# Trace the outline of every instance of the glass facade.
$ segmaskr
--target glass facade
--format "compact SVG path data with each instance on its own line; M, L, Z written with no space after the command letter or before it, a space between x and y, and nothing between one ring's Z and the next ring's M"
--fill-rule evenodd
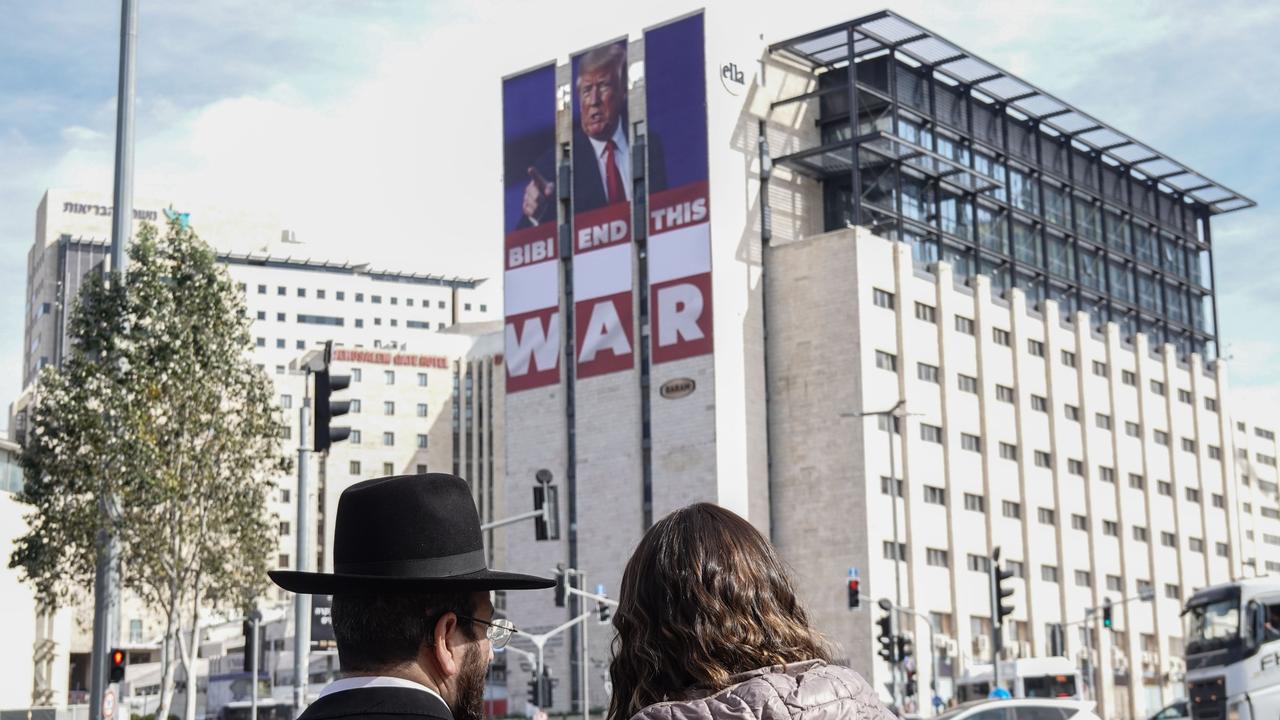
M1153 347L1170 341L1183 353L1216 354L1208 229L1212 209L971 87L964 86L932 69L883 50L858 59L857 174L858 191L855 197L847 66L818 68L820 151L837 151L844 161L818 165L796 161L795 168L817 177L824 187L824 220L828 231L856 222L881 236L910 243L916 263L949 262L960 281L979 273L990 276L996 293L1019 287L1034 305L1052 298L1068 321L1078 309L1088 313L1096 327L1114 320L1126 336L1145 331Z

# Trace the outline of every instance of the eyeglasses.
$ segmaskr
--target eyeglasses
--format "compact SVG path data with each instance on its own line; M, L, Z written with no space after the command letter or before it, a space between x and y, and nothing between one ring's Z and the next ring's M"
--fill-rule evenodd
M504 618L491 621L482 620L472 617L458 615L459 618L482 624L487 626L486 637L495 649L505 648L513 633L518 632L510 620Z

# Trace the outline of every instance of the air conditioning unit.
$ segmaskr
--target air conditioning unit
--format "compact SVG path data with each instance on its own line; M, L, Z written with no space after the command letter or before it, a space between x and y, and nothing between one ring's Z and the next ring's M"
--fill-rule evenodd
M949 647L955 642L948 636L940 634L935 634L933 637L934 648L943 654L947 655L951 655L954 653L949 652Z
M1113 651L1112 656L1112 669L1117 674L1124 674L1128 672L1129 666L1128 657L1122 653Z
M1151 651L1142 652L1142 661L1145 668L1153 668L1158 666L1159 661L1159 653Z

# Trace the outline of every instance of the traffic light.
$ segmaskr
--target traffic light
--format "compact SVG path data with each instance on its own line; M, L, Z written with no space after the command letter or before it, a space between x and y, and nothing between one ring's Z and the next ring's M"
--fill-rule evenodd
M899 662L904 662L913 655L913 644L911 639L905 635L897 635L896 642L897 653L896 657Z
M912 665L906 670L904 688L904 695L911 698L917 694L917 685L916 676L917 674L914 665Z
M344 400L332 400L331 395L348 387L351 380L350 375L339 375L331 374L326 363L325 369L315 371L315 413L313 450L317 452L327 451L333 442L345 441L351 434L351 429L346 427L331 427L332 418L349 413L351 402Z
M116 648L110 650L108 655L109 683L118 683L124 680L127 656L126 652L122 649Z
M848 592L848 609L857 609L860 605L860 583L857 568L850 568L847 584Z
M528 703L536 707L541 707L539 692L542 685L536 675L528 680Z
M1113 626L1112 602L1110 598L1106 598L1103 603L1102 626L1109 629Z
M251 620L244 620L242 626L244 640L243 663L244 670L247 672L251 671L252 663L252 659L257 652L256 633L255 623Z
M887 662L891 664L896 663L896 645L892 630L892 614L886 613L882 618L877 621L879 631L877 639L881 647L878 652L879 656Z
M597 610L599 617L599 623L606 624L609 622L611 608L606 602L598 601ZM605 586L601 584L596 587L596 595L605 596Z
M535 511L540 511L544 514L535 517L535 540L539 541L560 539L558 504L558 488L548 483L550 474L548 471L548 482L537 485L533 488L533 503ZM538 471L540 476L545 471Z
M1014 577L1014 573L1001 567L999 563L1000 550L997 546L993 551L990 561L990 568L989 572L992 616L994 628L994 640L993 657L998 658L1003 647L1002 628L1004 619L1013 613L1014 609L1011 605L1006 605L1004 601L1015 593L1011 586L1006 585L1006 581Z
M555 607L565 607L566 605L568 574L563 563L559 563L556 567L555 575L556 579L554 594Z

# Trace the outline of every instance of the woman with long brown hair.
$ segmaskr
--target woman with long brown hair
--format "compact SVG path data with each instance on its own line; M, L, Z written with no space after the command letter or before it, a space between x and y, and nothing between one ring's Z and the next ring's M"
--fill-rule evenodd
M879 702L870 686L850 669L830 664L829 648L823 638L811 628L786 571L769 542L741 516L712 504L700 503L677 510L654 525L643 538L625 567L617 610L613 622L616 629L611 667L612 694L608 720L669 720L687 718L709 720L888 720L893 717Z

